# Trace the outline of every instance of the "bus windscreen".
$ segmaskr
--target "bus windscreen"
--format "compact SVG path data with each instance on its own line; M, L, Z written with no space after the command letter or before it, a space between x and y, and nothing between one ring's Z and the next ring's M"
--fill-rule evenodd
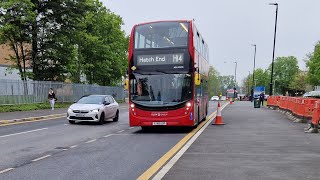
M142 105L155 106L172 106L191 99L192 97L192 93L191 84L192 80L190 74L172 74L148 75L134 74L132 79L130 81L130 93L131 101Z

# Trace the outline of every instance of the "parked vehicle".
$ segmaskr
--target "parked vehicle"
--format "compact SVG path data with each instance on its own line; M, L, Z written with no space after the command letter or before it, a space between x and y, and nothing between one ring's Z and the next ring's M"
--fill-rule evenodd
M221 96L221 100L223 101L227 100L226 96Z
M320 98L320 91L313 91L309 92L307 92L302 96L305 97Z
M105 123L103 122L109 119L113 119L113 121L118 121L119 117L119 106L118 104L112 96L108 95L88 95L90 96L85 96L81 98L81 99L70 106L67 113L67 120L68 118L70 124L74 124L76 122L84 121L97 122L101 124Z
M219 97L217 96L212 96L210 100L211 101L218 101L219 99Z

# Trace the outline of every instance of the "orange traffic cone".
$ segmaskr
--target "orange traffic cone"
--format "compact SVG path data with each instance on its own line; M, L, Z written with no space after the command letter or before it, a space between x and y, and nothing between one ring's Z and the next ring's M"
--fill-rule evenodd
M220 101L218 101L217 115L215 119L215 123L211 124L214 125L224 125L223 120L222 122L221 108Z

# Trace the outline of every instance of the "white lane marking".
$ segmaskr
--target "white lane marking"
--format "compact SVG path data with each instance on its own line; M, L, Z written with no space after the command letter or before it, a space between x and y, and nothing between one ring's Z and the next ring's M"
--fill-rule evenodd
M46 155L41 157L40 157L36 159L32 160L32 162L35 162L46 158L52 156L50 155Z
M216 116L215 114L198 132L185 144L171 160L154 176L153 180L161 180L174 165L181 157L185 152L194 142L202 133L207 127L213 121ZM221 110L225 108L227 106L225 105Z
M124 132L126 130L121 130L116 133L119 133Z
M93 139L91 140L90 140L84 143L91 143L96 141L98 139Z
M49 129L47 128L40 128L42 129L38 129L27 131L17 133L11 134L0 136L0 138L8 137L17 135L29 133L39 131Z
M132 129L136 127L131 127L128 129Z
M79 145L74 145L69 147L71 148L69 149L72 149L78 146Z
M16 168L7 168L7 169L0 171L0 174L2 174L15 169Z
M106 138L111 136L115 134L108 134L110 135L102 136Z
M66 126L70 124L64 124Z

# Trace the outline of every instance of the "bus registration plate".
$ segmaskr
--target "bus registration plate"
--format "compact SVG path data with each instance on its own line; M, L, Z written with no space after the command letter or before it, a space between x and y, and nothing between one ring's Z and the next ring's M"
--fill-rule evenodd
M160 126L158 125L163 126L167 125L167 123L165 122L153 122L154 127L155 126Z

